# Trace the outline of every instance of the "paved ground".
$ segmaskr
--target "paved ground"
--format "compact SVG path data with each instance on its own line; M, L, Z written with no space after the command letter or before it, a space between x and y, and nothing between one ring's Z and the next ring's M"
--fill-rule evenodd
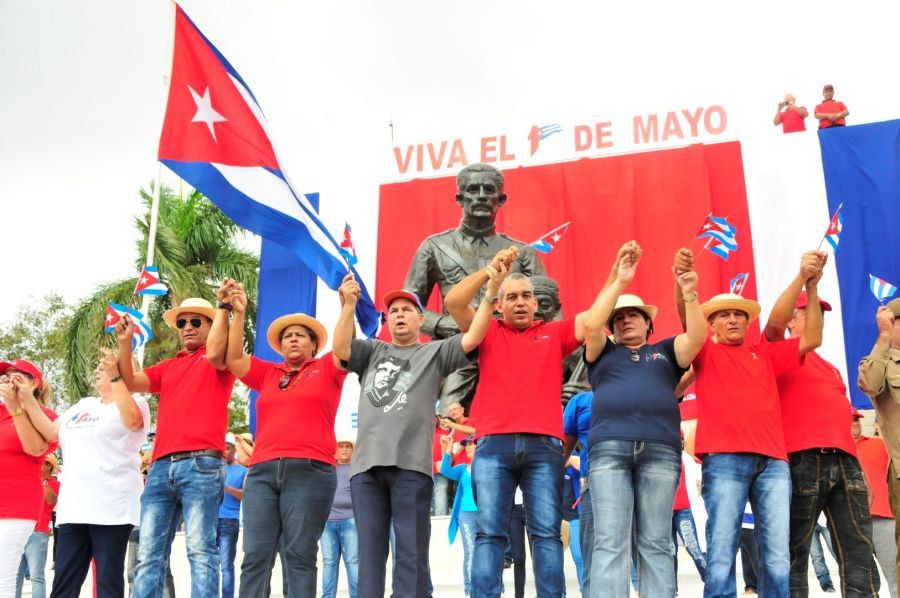
M461 569L462 557L462 547L459 539L452 547L446 543L447 518L434 518L431 552L432 577L435 588L434 594L436 598L464 598ZM183 535L179 533L175 538L171 560L177 595L183 598L190 596L190 576ZM703 587L692 561L684 550L679 548L679 597L701 597ZM565 567L568 596L579 596L577 576L574 564L567 552ZM810 597L815 598L840 595L821 592L810 566ZM273 597L280 597L281 579L280 566L276 564L272 579ZM513 597L512 569L507 569L502 576L507 590L506 596ZM341 567L338 596L343 597L349 596L346 584L346 573ZM535 595L530 562L525 595L531 597ZM834 582L838 584L837 566L828 554L828 562ZM82 598L91 598L92 592L88 581L81 594ZM30 596L30 584L26 582L23 595ZM52 570L47 570L48 587L52 580ZM889 597L884 580L882 596ZM239 549L237 568L239 573L240 553ZM321 560L318 568L321 576Z

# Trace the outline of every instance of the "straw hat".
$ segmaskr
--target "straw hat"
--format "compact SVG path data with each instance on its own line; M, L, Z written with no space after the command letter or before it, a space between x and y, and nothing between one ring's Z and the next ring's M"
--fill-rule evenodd
M60 465L56 457L52 454L48 454L44 456L44 461L51 464L53 473L58 473L60 470Z
M715 296L711 299L701 305L704 318L708 320L710 316L719 311L726 310L739 310L748 314L748 323L753 321L760 316L761 306L755 301L743 298L742 296L732 293L724 293Z
M197 298L190 298L183 300L179 307L170 309L163 313L163 320L172 328L176 328L176 321L182 313L194 313L206 317L210 320L214 319L215 310L211 303L203 299Z
M327 330L319 321L305 314L299 313L295 313L282 316L273 321L268 328L266 337L273 350L282 355L281 342L281 335L286 328L292 325L300 325L312 330L316 337L316 353L326 345L328 338Z
M610 315L607 325L608 330L613 330L612 323L616 313L619 309L631 308L639 310L647 316L651 321L654 320L658 312L658 307L645 304L639 296L631 294L623 294L618 297L614 308Z

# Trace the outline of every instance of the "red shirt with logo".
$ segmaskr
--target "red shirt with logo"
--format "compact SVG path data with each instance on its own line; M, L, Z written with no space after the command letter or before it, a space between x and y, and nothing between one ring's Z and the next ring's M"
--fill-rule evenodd
M348 372L339 370L334 364L332 353L328 352L320 357L307 360L286 384L284 389L280 388L281 382L291 370L285 363L277 364L252 357L250 371L240 380L259 393L256 405L258 423L255 448L250 466L278 458L305 458L335 465L336 440L334 426L344 381Z
M712 453L753 453L787 461L782 422L781 409L776 378L797 368L803 363L797 338L774 343L761 340L754 344L731 345L719 344L708 338L693 363L696 376L696 387L698 406L698 420L695 444L696 453L700 456Z
M783 133L801 132L806 130L805 121L800 112L796 107L788 107L780 113L779 118L783 128ZM806 108L800 108L804 110Z
M845 385L838 370L814 351L805 354L804 363L801 367L781 375L777 379L781 402L784 431L785 447L788 453L815 448L838 448L856 457L856 446L850 431L851 418L850 407Z
M525 330L518 330L502 320L492 320L484 340L479 348L479 384L470 410L472 417L477 421L476 438L493 434L524 433L553 436L562 440L564 436L561 402L562 360L581 344L575 337L574 317L563 321L537 322Z
M50 504L44 500L43 503L41 515L35 527L35 531L44 533L49 535L50 531L50 523L53 510L57 502L56 497ZM56 478L50 477L45 480L47 486L58 496L60 488L60 483Z
M826 100L816 106L815 111L816 114L836 114L845 111L846 107L842 102L834 100ZM841 118L836 121L832 121L828 118L819 120L819 128L828 128L836 125L845 125L846 121L845 118Z
M874 496L873 502L870 508L870 515L887 518L894 518L890 507L887 482L887 477L889 458L884 441L880 438L861 436L856 443L858 456L861 465L866 476L868 485Z
M13 417L4 404L0 404L0 479L3 485L2 495L0 495L0 519L23 519L39 521L43 502L42 468L45 455L54 451L58 446L57 442L49 443L47 450L41 456L33 456L26 454L15 427L14 417L28 417L24 413ZM57 419L57 415L49 408L42 407L43 411L51 421Z
M224 440L227 429L227 407L230 400L235 377L226 370L218 370L208 363L205 346L191 353L184 350L178 352L174 358L165 360L144 370L150 382L150 393L159 393L159 404L157 418L157 438L153 453L154 461L173 453L198 450L225 450Z

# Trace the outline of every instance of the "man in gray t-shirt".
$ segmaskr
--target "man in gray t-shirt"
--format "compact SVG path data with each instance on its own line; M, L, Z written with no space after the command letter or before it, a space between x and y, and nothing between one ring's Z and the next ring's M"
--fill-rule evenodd
M428 582L428 555L430 536L430 506L433 489L431 453L435 404L443 379L455 370L476 360L476 347L487 328L493 312L487 301L476 315L468 332L425 344L419 342L419 332L424 320L422 304L414 293L403 290L390 292L384 297L391 342L354 339L354 308L359 296L359 285L349 273L341 284L342 311L335 331L333 351L341 362L341 367L359 375L361 384L359 404L357 445L352 464L350 486L359 542L358 598L383 597L390 526L392 521L396 539L396 565L392 587L394 596L426 596Z

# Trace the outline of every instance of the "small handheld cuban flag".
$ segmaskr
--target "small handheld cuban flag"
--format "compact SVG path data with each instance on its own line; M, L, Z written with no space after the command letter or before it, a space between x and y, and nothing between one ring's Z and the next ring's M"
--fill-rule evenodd
M897 287L882 279L871 274L870 275L870 289L877 300L883 304L885 300L894 296L897 291Z
M825 233L824 238L831 246L833 251L837 249L843 225L843 216L841 212L843 204L841 203L835 212L833 217L830 222L829 226Z
M735 276L730 282L730 292L733 294L741 295L741 297L747 281L749 277L749 272L747 273L742 273Z
M567 230L571 222L567 222L543 235L538 239L529 244L534 250L544 254L548 254L553 250Z
M161 282L158 271L158 267L154 265L147 265L142 270L133 293L139 295L165 295L168 291L166 285Z
M350 267L355 265L358 261L354 245L351 236L351 228L348 223L345 223L345 230L344 228L342 239L339 245L339 251Z
M708 238L704 248L718 256L724 260L728 260L729 252L738 250L738 245L735 238L736 228L727 222L727 217L719 217L709 214L697 235L697 238Z
M139 311L130 307L114 303L109 303L107 307L107 314L105 319L104 328L104 332L114 332L116 325L126 314L130 316L135 325L134 330L134 335L132 341L132 351L135 351L153 338L152 331L143 314Z

